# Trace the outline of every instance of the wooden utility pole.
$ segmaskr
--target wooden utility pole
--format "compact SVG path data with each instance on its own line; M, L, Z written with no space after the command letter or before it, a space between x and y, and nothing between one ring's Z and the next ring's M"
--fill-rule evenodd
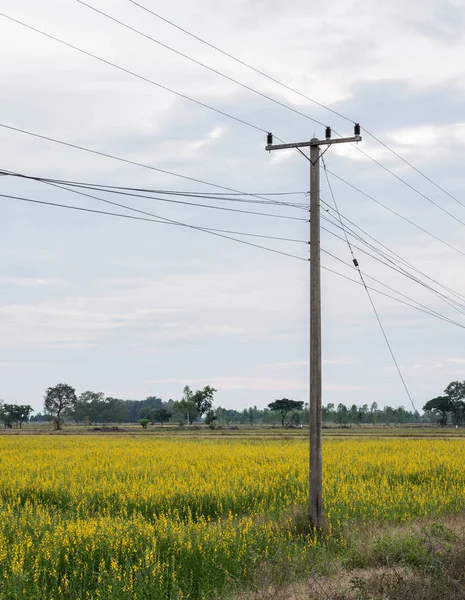
M359 123L354 126L354 137L347 138L331 139L331 129L327 126L325 141L314 138L307 142L273 145L273 135L268 133L266 151L295 148L310 147L310 274L310 427L309 431L310 441L309 498L309 518L311 526L318 530L322 528L323 521L322 482L322 380L321 319L321 275L320 252L320 146L341 143L361 142Z

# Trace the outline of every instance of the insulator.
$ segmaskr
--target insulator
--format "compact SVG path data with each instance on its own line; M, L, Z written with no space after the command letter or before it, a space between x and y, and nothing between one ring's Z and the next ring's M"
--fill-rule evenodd
M355 136L359 136L361 135L361 131L360 124L358 123L356 123L354 127L354 134Z
M328 126L327 125L325 132L326 138L327 140L331 139L331 128Z
M271 132L267 134L267 145L272 145L273 143L273 135Z
M354 266L358 268L359 266L359 264L356 258L355 260L354 258L353 262Z

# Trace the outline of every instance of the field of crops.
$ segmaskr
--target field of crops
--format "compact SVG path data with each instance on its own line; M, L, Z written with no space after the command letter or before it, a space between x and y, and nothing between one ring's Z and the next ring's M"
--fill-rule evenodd
M0 438L0 596L1 600L62 599L199 599L222 598L238 584L244 582L267 561L278 559L310 564L324 542L295 531L290 508L305 504L307 493L308 445L304 439L213 438L68 436L4 436ZM342 544L340 523L375 521L400 522L414 517L449 513L462 509L465 498L465 440L390 439L336 440L324 442L325 485L324 498L328 521L327 534Z

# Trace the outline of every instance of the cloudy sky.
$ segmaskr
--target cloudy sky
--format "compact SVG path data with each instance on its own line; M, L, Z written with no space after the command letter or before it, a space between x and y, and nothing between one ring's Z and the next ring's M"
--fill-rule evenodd
M215 385L218 405L239 409L285 396L304 401L308 398L309 263L191 229L63 209L0 197L0 398L41 408L44 389L59 382L123 398L180 397L184 385ZM75 0L1 0L0 11L137 74L254 125L250 127L84 55L0 16L0 50L3 58L0 97L0 123L238 191L263 195L281 192L300 192L291 196L267 196L285 202L306 203L309 186L309 163L295 151L266 154L264 129L289 142L324 136L323 127L191 62L103 17ZM282 2L275 0L178 0L168 3L140 0L144 6L365 127L461 202L465 202L463 158L465 150L465 3L461 0ZM417 228L333 177L332 186L342 214L422 272L415 275L457 302L459 297L432 283L431 278L465 296L465 208L365 134L359 147L412 187L406 185L351 146L332 147L324 156L329 170L416 224ZM323 274L324 402L410 406L363 288L325 270ZM372 295L417 407L438 393L453 379L465 379L465 330L379 295ZM225 190L66 147L0 127L0 169L41 177L141 188L213 193ZM198 203L278 215L274 217L210 209L143 198L116 196L101 192L97 196L186 224L293 239L298 242L232 236L303 258L308 257L309 228L303 208L198 199ZM126 0L88 0L89 4L140 31L343 134L352 135L352 124L222 55ZM465 311L355 249L361 268L371 276L463 326ZM1 194L128 214L132 212L37 182L0 177ZM325 220L321 246L347 264L323 254L323 265L355 279L347 244L333 236L342 232ZM321 200L333 202L322 174ZM401 297L367 278L367 283L397 297Z

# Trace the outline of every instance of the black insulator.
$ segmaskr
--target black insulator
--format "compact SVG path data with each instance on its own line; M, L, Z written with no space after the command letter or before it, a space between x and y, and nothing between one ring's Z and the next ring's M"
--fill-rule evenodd
M359 264L356 258L355 260L354 258L353 262L354 266L358 268L359 266Z
M360 124L358 123L357 122L354 126L354 135L356 136L360 136L361 132Z
M273 143L273 135L272 133L268 133L267 136L267 145L272 145Z
M326 138L327 140L331 139L331 129L328 125L326 128L326 133L325 131Z

